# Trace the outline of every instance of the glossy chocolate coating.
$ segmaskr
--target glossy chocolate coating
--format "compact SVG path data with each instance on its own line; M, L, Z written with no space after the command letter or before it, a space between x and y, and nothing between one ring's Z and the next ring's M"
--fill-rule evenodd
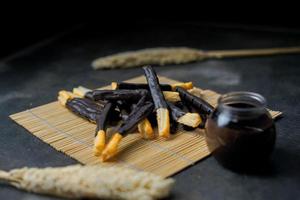
M202 113L209 114L213 111L213 106L211 105L203 99L194 95L190 93L186 90L182 88L178 87L177 86L176 90L179 94L181 99L185 104L189 104Z
M118 130L119 133L124 136L127 134L136 127L139 122L147 117L153 110L153 103L151 102L141 102L143 103L138 103L136 106L128 116L128 117L123 123Z
M168 107L171 113L171 116L174 121L176 121L181 117L187 113L185 112L181 109L173 104L174 103L168 102L167 103Z
M95 101L102 100L112 101L116 101L121 100L129 102L135 102L139 101L142 97L147 96L148 96L148 91L144 89L141 89L137 90L94 90L91 92L85 95Z
M109 102L107 103L106 103L101 113L98 115L96 123L97 125L96 130L96 134L97 134L99 130L106 130L106 127L110 118L112 114L114 109L115 109L115 104L114 104L110 102Z
M150 66L145 66L143 68L147 82L148 83L151 95L156 109L162 108L166 108L168 107L161 89L159 85L159 80L154 69Z
M96 122L97 119L101 112L103 108L103 105L99 104L96 103L88 99L82 98L75 98L68 101L67 100L66 107L74 113L81 117L86 119L92 122Z
M129 90L136 89L145 89L149 90L149 85L147 84L132 83L120 82L121 83L117 83L117 89L125 89ZM162 91L170 91L172 90L172 86L167 84L160 84L160 87Z

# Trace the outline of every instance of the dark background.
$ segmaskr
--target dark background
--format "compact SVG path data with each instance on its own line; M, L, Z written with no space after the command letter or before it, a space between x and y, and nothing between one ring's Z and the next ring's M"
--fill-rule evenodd
M297 12L293 12L293 5L288 9L273 10L271 7L263 8L259 4L243 2L243 7L229 10L221 6L221 12L214 6L198 5L180 9L169 8L165 10L150 9L153 2L146 2L142 9L125 9L115 1L116 9L108 11L104 5L91 9L80 9L74 10L69 6L57 11L45 4L43 8L24 9L17 3L15 7L23 11L9 12L2 17L0 42L1 46L0 77L0 169L7 170L24 166L35 167L62 166L77 163L77 161L55 150L31 134L8 118L8 115L54 101L59 90L64 89L69 90L78 85L94 88L108 84L113 80L121 81L143 74L139 68L94 71L90 66L91 61L98 57L122 51L159 46L188 46L206 50L221 49L279 47L280 46L300 46L300 36ZM300 183L300 136L299 132L300 118L300 78L300 55L282 55L271 57L243 58L215 60L178 65L155 67L158 74L181 81L192 81L197 86L214 90L221 93L241 90L254 91L262 94L267 98L269 107L284 112L284 117L276 122L277 132L276 147L271 160L272 165L266 174L239 174L223 168L211 157L201 161L174 176L176 184L169 199L241 199L245 200L262 199L297 199L300 195L299 187ZM0 199L60 199L20 191L0 183Z
M171 2L170 5L154 1L141 4L137 8L137 3L121 2L117 2L104 3L92 5L86 4L81 5L76 3L68 4L46 4L40 7L36 6L21 5L8 7L2 7L1 18L0 47L0 59L9 55L15 52L38 43L54 36L62 35L79 27L87 24L109 32L115 33L121 30L129 30L134 28L141 27L146 23L163 24L170 23L213 24L219 26L229 26L248 29L249 28L254 28L278 30L298 30L300 26L297 6L287 2L276 5L276 2L269 3L264 4L253 1L250 3L237 3L222 5L222 3L201 1L197 3L179 3L175 1Z

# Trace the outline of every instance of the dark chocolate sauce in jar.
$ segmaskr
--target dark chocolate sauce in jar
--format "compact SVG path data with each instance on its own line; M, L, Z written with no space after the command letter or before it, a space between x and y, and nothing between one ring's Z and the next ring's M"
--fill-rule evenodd
M234 92L221 96L218 102L218 106L210 116L206 124L206 140L210 150L219 163L228 168L244 171L245 170L259 170L267 161L274 147L276 135L274 121L265 107L265 98L258 94L249 92Z

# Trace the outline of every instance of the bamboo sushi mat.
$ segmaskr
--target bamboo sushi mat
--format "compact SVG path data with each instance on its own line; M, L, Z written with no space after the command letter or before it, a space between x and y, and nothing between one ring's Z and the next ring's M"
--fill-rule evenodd
M84 164L119 165L139 170L148 171L166 177L170 176L206 157L210 154L205 141L203 130L198 129L191 131L178 130L176 134L172 135L171 139L167 140L160 138L152 140L144 140L138 133L134 134L130 134L123 139L120 146L118 154L114 160L106 163L101 163L98 157L93 156L93 144L96 125L78 117L62 106L57 101L51 103L30 109L12 115L9 117L26 129L32 134L53 147L57 150L66 154ZM210 90L204 90L198 89L202 97L215 107L219 94ZM142 83L146 80L142 76L128 80L128 82ZM175 83L178 82L164 77L160 77L160 83ZM282 113L274 111L269 111L274 119Z

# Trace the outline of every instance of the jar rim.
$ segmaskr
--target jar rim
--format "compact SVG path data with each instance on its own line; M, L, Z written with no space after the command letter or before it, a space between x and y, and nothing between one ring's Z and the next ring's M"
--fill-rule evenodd
M230 111L242 113L245 112L249 113L250 112L256 112L266 108L266 100L263 96L259 94L254 92L242 91L237 91L235 92L230 92L220 96L218 99L218 106ZM253 107L249 107L243 108L239 107L235 107L228 105L231 103L244 103L248 104L253 105Z

